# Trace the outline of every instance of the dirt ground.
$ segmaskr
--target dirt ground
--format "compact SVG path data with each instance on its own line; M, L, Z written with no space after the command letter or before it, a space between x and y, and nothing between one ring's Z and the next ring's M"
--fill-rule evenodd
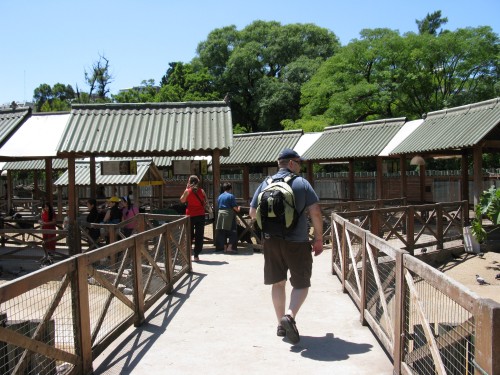
M500 280L495 279L495 275L500 274L500 252L486 252L482 257L476 254L464 253L457 259L452 258L437 268L449 276L465 286L480 296L485 298L489 298L500 303ZM476 280L476 274L480 275L489 284L483 285L479 285Z

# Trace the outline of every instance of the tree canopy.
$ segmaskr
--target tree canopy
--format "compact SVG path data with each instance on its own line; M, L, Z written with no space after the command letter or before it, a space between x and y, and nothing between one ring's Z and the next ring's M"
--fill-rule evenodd
M301 102L302 118L298 125L311 121L319 116L330 124L339 124L394 117L420 118L423 113L466 104L488 99L498 95L499 57L500 46L498 36L488 26L483 27L459 29L454 32L443 32L439 34L425 33L420 34L408 33L402 36L398 32L387 29L371 29L362 31L360 39L351 42L323 64L309 82L303 84Z

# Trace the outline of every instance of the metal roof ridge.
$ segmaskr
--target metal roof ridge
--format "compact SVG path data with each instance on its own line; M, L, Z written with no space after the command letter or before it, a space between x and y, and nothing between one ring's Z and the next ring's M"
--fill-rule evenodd
M325 128L325 132L327 131L334 130L338 129L341 130L345 128L361 127L366 126L372 126L390 124L395 123L406 122L408 118L404 117L400 117L398 118L382 119L363 122L345 124L335 125L330 126Z
M223 101L202 101L198 102L192 101L185 102L158 102L136 103L102 103L80 104L72 104L72 110L83 109L137 109L168 108L191 107L205 107L209 106L216 107L228 107L227 103Z
M302 129L295 129L293 130L285 130L279 131L263 132L247 133L237 134L233 134L233 138L248 137L256 137L272 135L287 135L296 133L298 134L302 134L304 133Z
M451 108L444 109L432 112L426 113L426 120L430 117L446 116L448 114L466 113L473 109L474 110L478 110L492 108L496 106L500 102L500 97L496 97L498 98L491 99L484 101L465 105Z

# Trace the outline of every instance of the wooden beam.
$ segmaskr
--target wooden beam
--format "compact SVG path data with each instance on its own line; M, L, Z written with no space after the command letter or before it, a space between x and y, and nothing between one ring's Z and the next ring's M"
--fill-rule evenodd
M90 197L95 199L97 196L96 175L96 167L95 156L91 156L90 159L90 166L89 164L90 172Z
M354 200L355 193L354 176L354 159L349 159L349 182L348 180L349 188L349 198L350 200Z
M377 157L376 160L376 199L383 199L383 173L382 166L383 160L381 157Z
M484 189L483 187L482 158L482 148L479 144L473 147L473 171L474 175L473 180L473 201L474 205L479 204L479 199L481 194Z
M243 170L243 195L242 197L244 201L248 204L250 203L252 197L250 196L249 185L249 167L248 165L244 165Z

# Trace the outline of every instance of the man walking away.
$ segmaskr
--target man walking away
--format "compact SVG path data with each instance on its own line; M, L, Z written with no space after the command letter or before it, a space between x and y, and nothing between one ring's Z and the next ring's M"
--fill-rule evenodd
M323 238L322 233L323 223L317 195L308 181L298 175L300 171L303 160L295 150L286 148L279 154L278 159L279 172L262 182L255 192L250 205L250 216L258 222L263 227L264 283L272 286L272 299L278 323L277 336L286 336L291 343L295 344L299 342L300 338L295 319L300 308L307 297L312 271L312 251L316 257L323 252ZM283 215L283 228L281 232L276 231L277 224L276 217L280 215L270 211L275 209L281 199L274 192L270 192L275 184L279 186L283 192L288 187L283 184L288 184L293 192L293 203L296 217L291 225L290 215ZM292 289L288 309L286 309L286 292L285 287L289 270ZM314 230L314 242L310 244L307 220L307 212L310 216ZM284 205L290 208L288 196ZM275 220L267 226L266 222Z

